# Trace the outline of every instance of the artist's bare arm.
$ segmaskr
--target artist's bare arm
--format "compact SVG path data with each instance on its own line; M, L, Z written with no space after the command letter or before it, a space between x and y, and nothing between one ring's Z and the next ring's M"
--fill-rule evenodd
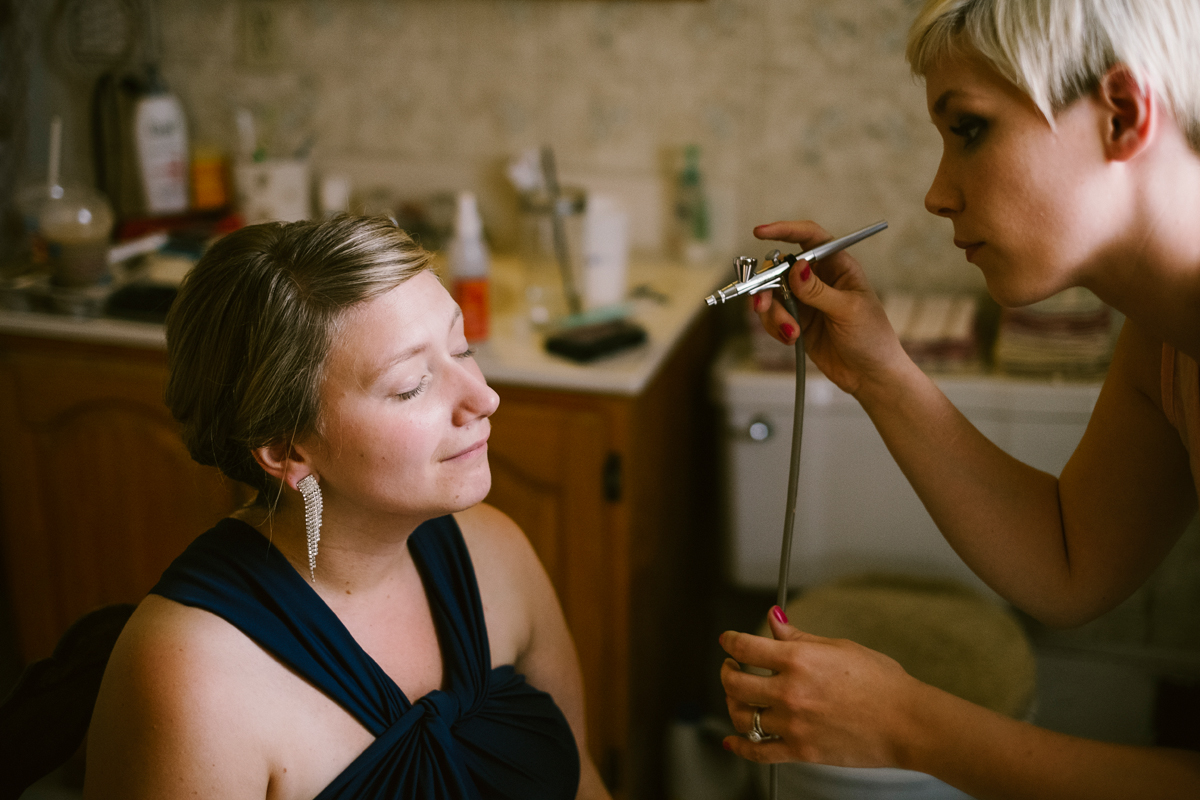
M1133 323L1127 323L1086 433L1059 478L1012 459L978 432L922 373L911 369L896 384L866 385L858 396L895 458L947 540L980 577L1009 601L1050 625L1069 626L1088 621L1120 603L1147 579L1174 543L1196 508L1186 450L1158 406L1156 394L1162 343L1148 340Z
M1122 746L1080 739L1041 729L978 706L911 678L894 660L852 642L813 636L771 617L772 638L727 631L720 639L729 656L721 671L732 722L738 731L749 731L755 707L761 707L760 728L783 738L756 744L736 735L724 741L735 754L759 762L809 761L844 766L905 768L931 774L981 800L1106 800L1194 798L1200 796L1200 754L1162 748ZM740 670L738 661L771 670L776 674L764 677Z
M976 429L903 352L858 264L843 252L821 263L806 281L793 269L790 284L802 304L800 319L809 353L828 377L862 403L892 454L951 546L984 581L1015 605L1050 625L1068 626L1085 622L1117 605L1149 576L1187 524L1196 504L1186 451L1162 412L1158 387L1161 344L1142 334L1134 323L1127 322L1091 421L1083 439L1060 478L1035 469L1007 455ZM828 236L812 223L777 223L755 233L811 246ZM797 323L765 295L754 299L766 329L778 337L792 341L780 331Z
M902 755L901 766L932 774L980 800L1030 800L1074 798L1101 800L1141 797L1162 800L1200 797L1200 753L1162 748L1125 746L1089 740L1053 732L996 713L924 684L918 684L911 699L909 723L912 731Z
M526 536L511 519L491 506L481 504L456 515L475 562L482 597L493 597L493 603L484 602L491 636L494 624L512 632L504 637L515 641L515 652L502 652L502 642L493 643L493 663L499 665L511 661L531 685L551 695L565 716L575 736L581 763L581 776L578 797L582 800L607 800L609 796L587 748L583 684L576 649L556 594L547 574Z

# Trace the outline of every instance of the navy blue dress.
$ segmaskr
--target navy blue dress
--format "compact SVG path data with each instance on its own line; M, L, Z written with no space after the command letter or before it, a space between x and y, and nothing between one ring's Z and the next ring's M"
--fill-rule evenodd
M226 519L199 537L167 570L151 592L186 605L205 609L225 619L349 712L378 738L318 795L318 800L341 798L575 798L579 782L580 760L572 730L551 696L530 686L511 665L491 669L489 643L477 582L465 542L453 517L447 516L424 523L409 538L409 548L424 583L442 650L446 688L433 691L413 703L369 656L307 582L257 530L240 520Z

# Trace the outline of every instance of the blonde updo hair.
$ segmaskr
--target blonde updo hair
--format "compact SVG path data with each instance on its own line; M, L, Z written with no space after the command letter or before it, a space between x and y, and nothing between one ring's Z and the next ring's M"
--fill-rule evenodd
M1169 109L1195 151L1200 152L1200 2L1196 0L927 0L910 30L906 55L914 74L924 75L939 58L962 49L977 51L997 72L1026 93L1053 127L1055 114L1093 89L1112 66L1126 64L1142 86L1154 92Z
M319 394L327 354L346 310L392 289L429 267L432 256L387 218L342 216L319 222L267 223L245 227L217 241L186 276L166 321L168 376L165 400L175 418L181 423L183 440L194 459L260 491L260 502L274 483L254 460L253 450L320 430Z

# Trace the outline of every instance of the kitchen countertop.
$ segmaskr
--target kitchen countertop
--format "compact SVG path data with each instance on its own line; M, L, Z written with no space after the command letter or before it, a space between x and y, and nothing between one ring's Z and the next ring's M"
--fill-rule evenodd
M628 285L636 299L630 301L631 317L647 330L647 342L641 346L583 365L549 354L542 348L542 338L519 310L521 278L520 264L514 260L496 260L493 265L493 316L491 336L487 342L477 348L476 360L489 382L609 394L636 395L646 387L681 336L700 313L711 313L703 298L724 283L730 268L714 266L697 267L658 263L631 263Z
M583 366L543 351L542 337L526 320L521 308L522 267L516 259L499 257L493 259L491 337L477 348L476 359L488 382L541 388L635 396L647 386L681 336L700 313L708 312L703 298L726 281L728 267L715 265L693 266L666 263L640 262L631 263L628 284L635 298L629 302L630 318L644 326L648 335L645 344ZM102 317L85 318L39 312L0 310L0 334L18 335L164 350L165 338L163 325Z

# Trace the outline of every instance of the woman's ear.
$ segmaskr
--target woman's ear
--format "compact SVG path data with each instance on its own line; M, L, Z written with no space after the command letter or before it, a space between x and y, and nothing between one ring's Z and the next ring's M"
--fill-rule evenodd
M1157 101L1149 87L1141 85L1127 66L1118 64L1110 69L1101 80L1097 89L1098 99L1104 114L1104 151L1109 160L1127 161L1143 151L1148 145L1157 123L1158 111Z
M266 474L296 490L298 481L315 472L307 461L303 449L279 442L257 448L252 451L255 460Z

